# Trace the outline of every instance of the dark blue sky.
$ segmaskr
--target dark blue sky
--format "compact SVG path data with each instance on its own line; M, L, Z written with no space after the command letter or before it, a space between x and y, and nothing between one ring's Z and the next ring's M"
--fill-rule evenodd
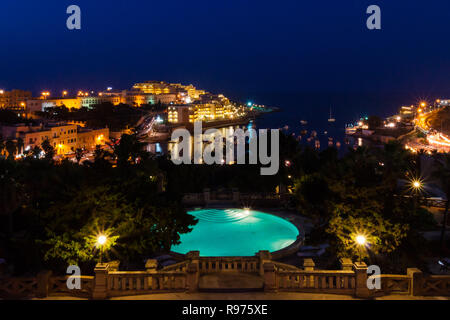
M194 84L209 91L241 97L248 93L316 92L336 92L341 94L374 92L378 94L401 93L412 99L437 95L450 97L450 0L391 0L387 1L343 0L277 0L216 0L164 1L42 0L2 0L0 12L0 89L27 88L37 92L43 89L55 90L100 89L110 86L117 88L129 88L134 82L154 79ZM380 5L382 12L382 31L371 31L366 28L366 7L371 4ZM82 12L82 31L69 31L66 27L66 8L72 4L80 5Z

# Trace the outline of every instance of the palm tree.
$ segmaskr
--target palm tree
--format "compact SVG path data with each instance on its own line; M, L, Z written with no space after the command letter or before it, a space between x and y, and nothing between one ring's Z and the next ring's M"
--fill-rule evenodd
M450 199L450 154L444 154L442 159L437 161L437 168L435 172L434 171L434 176L440 181L442 189L445 194L447 199L445 207L440 239L440 241L442 248L445 248L445 235Z

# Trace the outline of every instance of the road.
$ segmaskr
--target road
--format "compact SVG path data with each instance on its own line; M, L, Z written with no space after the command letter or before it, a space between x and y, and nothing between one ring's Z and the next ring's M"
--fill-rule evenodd
M421 113L415 120L417 128L425 134L426 134L426 138L429 144L429 147L423 149L433 149L439 152L450 152L450 137L439 131L435 128L432 127L431 123L431 119L436 116L436 114L440 110L434 110L429 112Z

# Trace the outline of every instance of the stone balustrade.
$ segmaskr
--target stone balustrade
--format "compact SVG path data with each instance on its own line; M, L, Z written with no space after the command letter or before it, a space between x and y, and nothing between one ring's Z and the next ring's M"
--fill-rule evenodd
M51 295L66 295L98 299L105 299L118 296L147 294L167 292L196 292L199 288L199 278L203 275L214 273L250 273L261 276L264 282L264 292L298 292L321 293L346 294L361 298L369 298L392 294L401 294L417 296L450 296L450 276L442 275L425 276L419 269L409 268L406 275L383 274L378 276L381 283L381 288L375 289L368 289L367 282L368 278L367 267L364 263L353 263L348 259L341 259L342 270L317 270L313 259L304 259L302 268L297 267L272 260L271 252L261 251L252 257L201 257L199 251L193 251L186 254L187 260L158 270L158 261L150 259L146 261L145 271L119 271L119 262L115 262L99 264L94 268L95 276L79 276L81 283L81 289L68 289L66 284L69 276L52 276L51 272L41 272L35 277L0 277L0 297L18 298L45 297Z

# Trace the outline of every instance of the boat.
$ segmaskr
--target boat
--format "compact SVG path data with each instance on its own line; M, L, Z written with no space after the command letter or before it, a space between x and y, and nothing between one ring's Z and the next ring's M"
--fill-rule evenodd
M332 117L331 108L330 106L330 115L328 121L329 122L335 122L336 120L336 119Z

